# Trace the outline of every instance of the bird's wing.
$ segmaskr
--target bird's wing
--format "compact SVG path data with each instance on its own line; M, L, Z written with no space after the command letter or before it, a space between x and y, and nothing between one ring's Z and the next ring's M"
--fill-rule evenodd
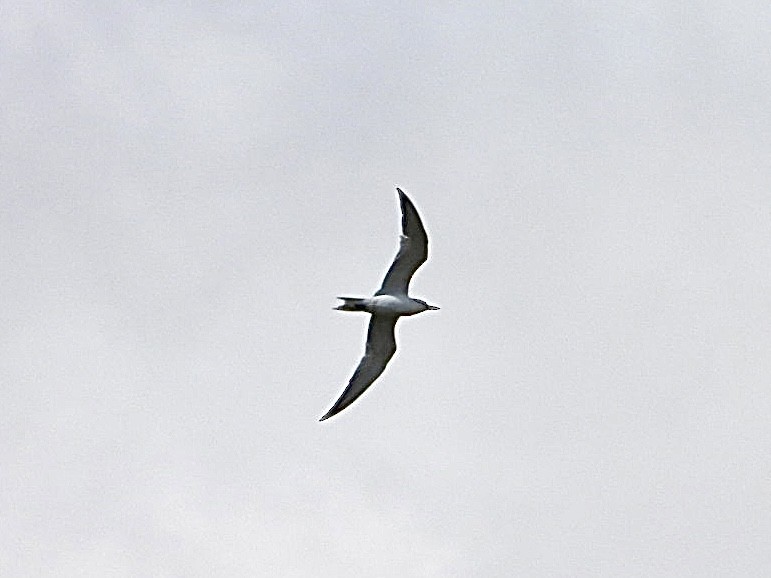
M417 269L427 260L428 252L428 241L426 232L416 209L408 197L401 189L397 188L400 200L402 215L402 232L399 250L383 281L381 288L375 295L388 294L407 294L410 280Z
M333 406L319 421L325 420L340 412L351 404L381 375L389 361L396 351L395 332L395 327L398 316L373 315L370 321L367 338L365 353L343 393Z

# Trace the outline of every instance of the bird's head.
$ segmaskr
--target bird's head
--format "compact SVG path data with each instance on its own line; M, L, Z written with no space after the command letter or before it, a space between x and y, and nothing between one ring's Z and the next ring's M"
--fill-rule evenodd
M421 304L424 308L423 310L438 310L441 308L440 307L427 304L425 301L419 299L415 299L413 300Z

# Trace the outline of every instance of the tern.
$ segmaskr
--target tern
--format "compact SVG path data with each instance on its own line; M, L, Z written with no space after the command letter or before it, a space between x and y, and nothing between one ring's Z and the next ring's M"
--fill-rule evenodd
M395 326L400 316L410 316L429 310L440 309L419 299L409 297L408 292L410 280L418 268L428 259L428 242L426 232L416 208L404 192L397 188L402 214L402 231L398 252L383 280L381 288L370 298L338 297L344 303L334 309L344 311L362 311L371 314L364 355L344 391L332 407L319 421L324 421L348 407L382 374L396 350Z

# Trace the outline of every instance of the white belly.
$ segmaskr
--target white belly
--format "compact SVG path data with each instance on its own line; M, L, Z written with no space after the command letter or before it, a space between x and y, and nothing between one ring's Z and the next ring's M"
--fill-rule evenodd
M404 296L380 295L368 299L367 305L367 309L370 313L377 314L400 315L409 315L417 313L423 310L422 306L408 297Z

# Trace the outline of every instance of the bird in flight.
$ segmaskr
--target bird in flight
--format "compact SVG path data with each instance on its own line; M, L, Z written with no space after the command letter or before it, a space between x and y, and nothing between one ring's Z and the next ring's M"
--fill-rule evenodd
M395 327L398 317L415 315L427 310L436 310L440 308L408 296L409 282L416 271L428 258L428 242L426 232L416 208L404 192L397 187L402 213L402 231L398 253L386 274L381 287L371 298L337 297L344 302L335 309L343 311L362 311L371 314L364 355L344 391L332 407L319 421L324 421L340 412L353 403L383 372L396 350Z

